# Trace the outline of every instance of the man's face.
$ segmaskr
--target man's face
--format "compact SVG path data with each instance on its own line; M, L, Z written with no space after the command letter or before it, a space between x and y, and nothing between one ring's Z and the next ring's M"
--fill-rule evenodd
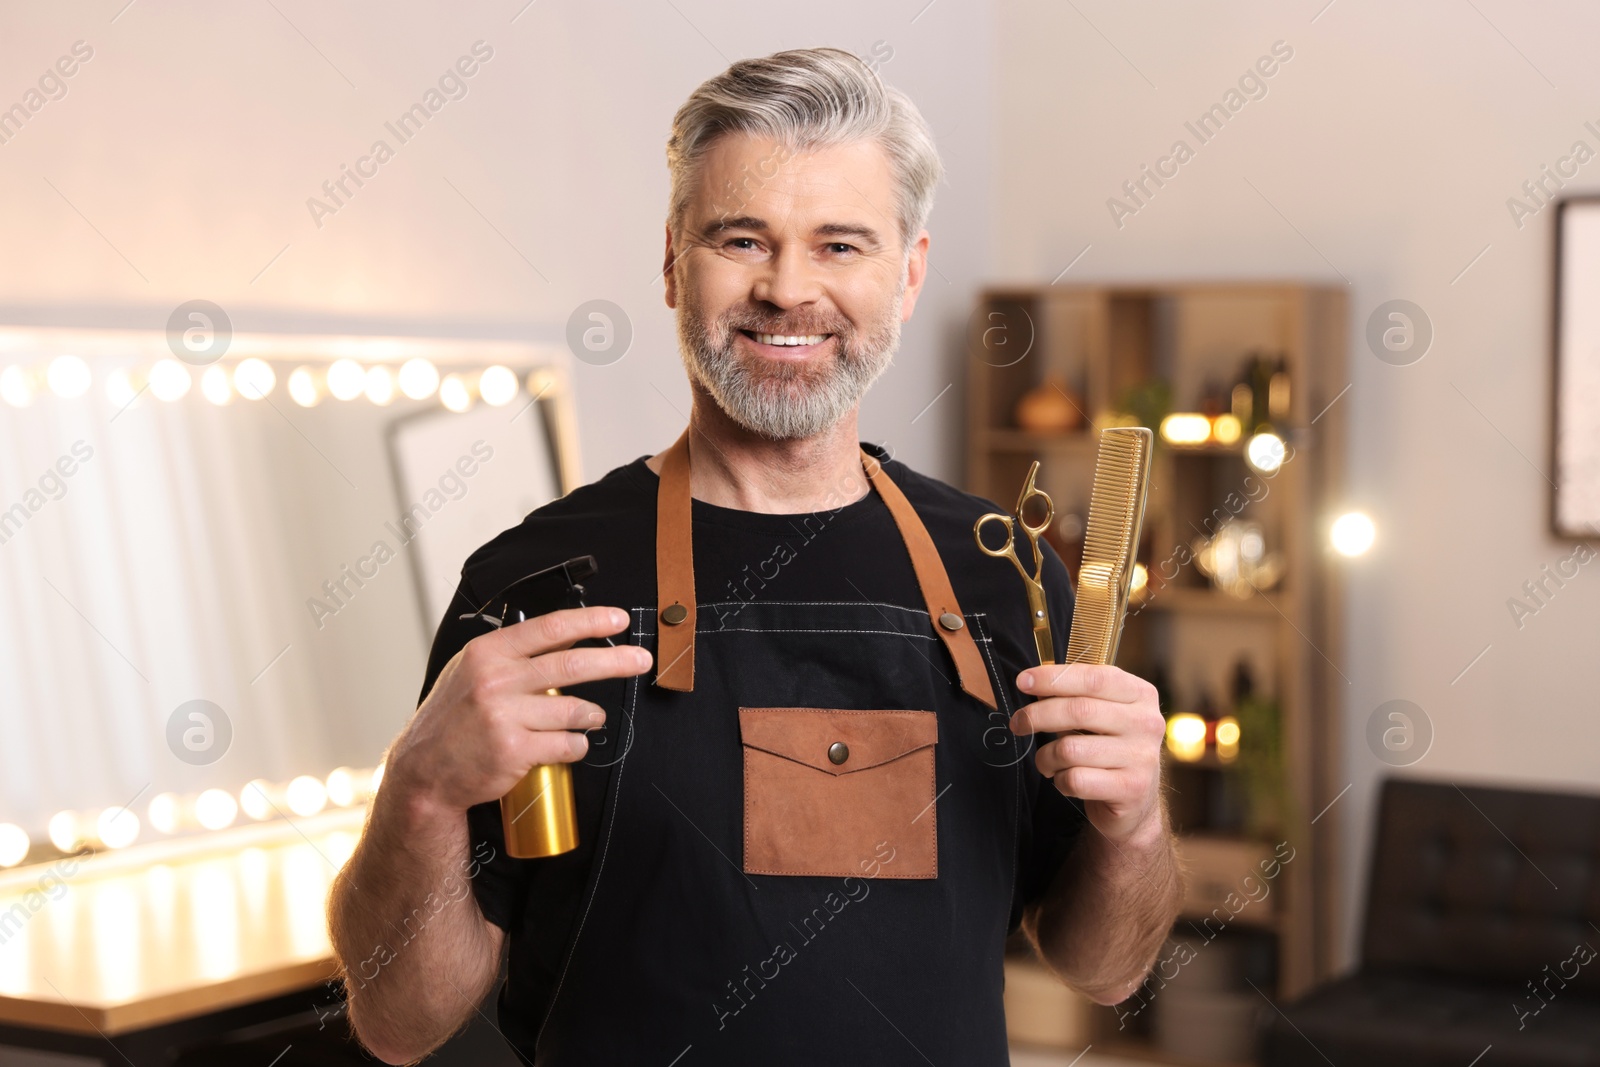
M666 302L677 310L680 345L687 369L733 420L752 432L775 440L809 437L827 430L855 408L867 388L888 365L898 345L901 323L910 319L925 276L928 238L925 230L906 256L896 224L894 177L887 156L876 143L864 141L802 153L765 138L733 133L719 138L704 158L698 186L686 209L678 248L667 234Z

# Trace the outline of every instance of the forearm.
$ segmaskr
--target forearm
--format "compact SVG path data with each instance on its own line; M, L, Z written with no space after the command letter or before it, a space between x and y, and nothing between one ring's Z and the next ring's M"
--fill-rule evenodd
M330 935L345 978L350 1019L359 1037L375 1054L389 1062L410 1062L440 1045L469 1019L498 977L501 943L498 929L485 921L472 895L470 876L475 872L465 817L427 806L394 783L376 796L361 842L335 880L329 900Z
M1174 841L1163 808L1159 819L1119 844L1114 844L1091 825L1085 825L1074 849L1059 869L1044 900L1024 917L1024 930L1043 961L1067 983L1100 1004L1117 1004L1135 991L1155 959L1181 907L1182 887Z

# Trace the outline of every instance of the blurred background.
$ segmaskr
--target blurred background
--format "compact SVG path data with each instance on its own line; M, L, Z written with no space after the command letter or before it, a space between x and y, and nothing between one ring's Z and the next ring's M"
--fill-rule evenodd
M1533 1030L1531 987L1600 932L1596 885L1600 586L1587 574L1596 517L1596 266L1588 194L1600 186L1600 81L1590 55L1600 15L1581 3L1438 2L1146 3L926 0L788 5L694 0L424 4L113 0L7 6L0 20L0 171L6 253L0 260L0 864L0 1044L0 1063L100 1054L260 1000L301 1010L329 972L316 897L351 846L385 746L414 709L429 640L464 554L554 495L672 442L690 403L661 279L669 120L689 91L736 59L823 43L855 51L918 104L948 170L931 218L930 277L896 360L865 401L860 432L916 468L1009 506L1029 460L1042 459L1063 519L1051 536L1071 566L1093 458L1091 429L1129 419L1164 429L1127 663L1163 687L1173 797L1198 887L1172 943L1225 944L1134 1008L1095 1009L1017 964L1011 1004L1021 1064L1139 1056L1183 1062L1302 1062L1259 1036L1292 1003L1378 964L1486 983L1439 1018L1499 1016ZM190 970L157 974L150 893L193 893ZM1312 1002L1300 1053L1324 1063L1343 1010L1381 1015L1379 993L1344 989L1359 1005ZM314 901L256 949L252 919L299 894ZM1595 1056L1594 1035L1549 1023L1543 1036ZM169 873L184 855L200 865L201 891ZM1538 1000L1556 1014L1595 983L1577 989Z

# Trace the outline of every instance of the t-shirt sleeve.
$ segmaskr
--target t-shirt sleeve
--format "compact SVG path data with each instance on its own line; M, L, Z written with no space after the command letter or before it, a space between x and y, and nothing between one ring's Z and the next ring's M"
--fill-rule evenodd
M1056 873L1073 849L1081 833L1088 832L1082 799L1065 797L1051 780L1038 773L1036 769L1027 777L1033 788L1032 829L1028 852L1022 859L1022 900L1025 906L1045 896ZM1045 553L1043 580L1057 662L1065 662L1074 601L1071 583L1065 565L1053 548L1041 540L1040 547ZM1057 734L1038 734L1035 739L1036 746L1048 743ZM1030 755L1027 766L1033 768L1033 759Z
M526 869L505 853L500 807L497 800L472 806L468 811L469 853L479 865L471 884L480 910L487 919L503 929L508 929L525 890ZM470 640L488 631L482 621L459 619L460 615L476 611L481 605L481 600L464 571L455 594L435 634L418 700L419 706L433 687L444 668Z

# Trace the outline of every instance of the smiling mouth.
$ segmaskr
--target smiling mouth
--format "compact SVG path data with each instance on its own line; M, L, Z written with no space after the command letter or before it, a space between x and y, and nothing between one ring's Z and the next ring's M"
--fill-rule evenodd
M746 330L739 330L743 335L760 344L775 347L809 348L821 344L834 335L826 333L791 335L765 333Z

